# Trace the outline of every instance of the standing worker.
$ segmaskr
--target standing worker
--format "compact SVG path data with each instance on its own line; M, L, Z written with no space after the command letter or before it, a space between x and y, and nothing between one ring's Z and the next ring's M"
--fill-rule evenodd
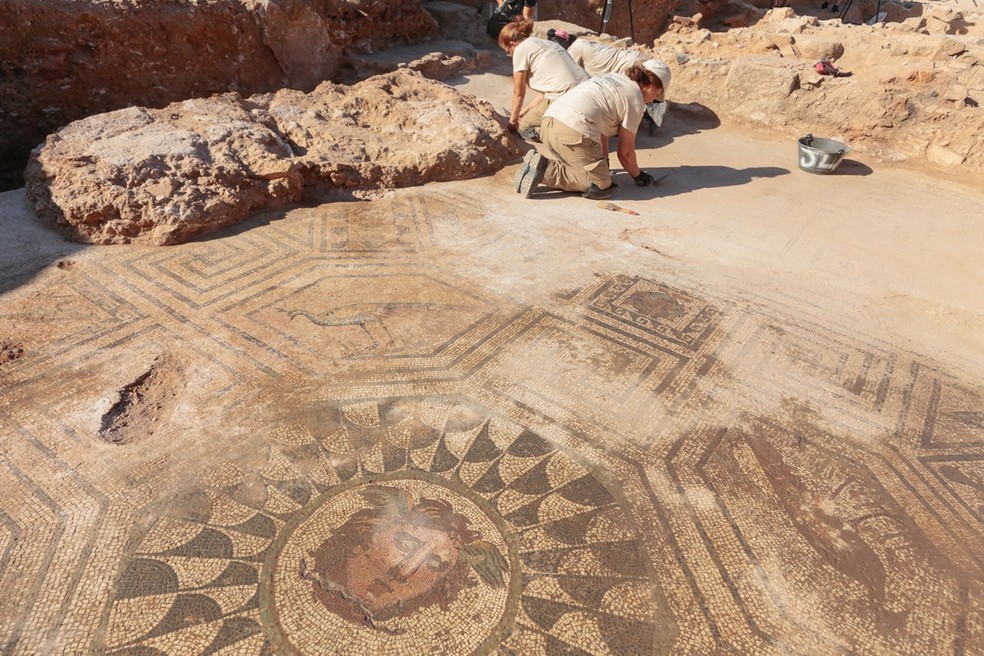
M487 34L494 39L497 39L503 27L511 21L514 17L519 15L532 21L535 21L536 8L537 0L497 0L497 7L492 13L487 22Z
M618 48L587 39L580 39L563 30L550 29L547 33L548 39L565 47L573 60L581 66L592 77L616 72L624 73L630 66L648 61L657 62L656 72L663 85L664 96L668 91L671 75L669 67L663 62L651 59L642 51L625 48ZM666 111L666 103L661 100L648 104L645 117L649 124L648 130L651 137L662 124Z
M523 0L522 17L534 22L535 18L537 0ZM507 0L498 0L501 8Z
M513 96L509 119L509 129L528 140L539 141L539 128L543 115L549 104L580 83L588 79L587 73L578 66L562 46L551 41L531 36L533 22L524 18L516 17L501 30L498 40L500 46L513 60ZM523 108L527 86L538 94Z
M527 154L514 180L516 191L528 198L541 181L549 187L579 193L588 199L604 199L611 196L615 188L609 167L608 139L617 135L617 156L622 166L640 187L654 183L653 177L638 166L635 149L635 136L647 104L662 98L664 91L656 63L650 60L629 67L624 74L613 73L593 78L579 85L552 104L545 113L541 129L544 155L534 149Z

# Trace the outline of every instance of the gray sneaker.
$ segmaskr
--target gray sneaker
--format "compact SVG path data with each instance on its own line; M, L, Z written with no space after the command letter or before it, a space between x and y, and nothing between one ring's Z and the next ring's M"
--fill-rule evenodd
M523 177L520 183L518 191L525 198L529 198L535 189L543 179L549 160L539 153L534 150L532 156L529 161L529 173Z

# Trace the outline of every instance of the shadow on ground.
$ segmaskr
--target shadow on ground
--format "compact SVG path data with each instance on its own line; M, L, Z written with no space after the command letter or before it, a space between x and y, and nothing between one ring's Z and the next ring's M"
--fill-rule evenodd
M189 243L207 242L232 238L284 219L291 210L305 207L322 205L318 204L292 204L287 208L270 209L256 213L236 223L206 234L197 236L189 241Z
M700 189L742 185L747 184L758 178L770 178L789 174L790 170L779 167L752 167L740 169L724 166L711 165L706 166L654 167L644 167L659 183L645 187L637 187L623 171L614 172L613 179L619 187L611 200L644 200L656 198L663 198L695 191ZM544 193L540 191L534 195L533 199L553 199L567 192Z
M36 218L26 202L23 188L0 194L0 233L4 234L0 242L0 294L13 290L29 282L53 262L57 262L60 268L72 267L70 256L90 246L69 241L54 228L45 224Z
M873 169L869 166L859 161L848 159L844 159L838 166L832 175L857 176L867 176L873 173Z
M646 147L655 142L655 147L661 147L669 144L679 137L697 134L720 127L721 121L717 114L709 108L699 103L692 103L680 104L669 102L665 123L652 135L647 135L645 127L641 128L637 135L637 148Z

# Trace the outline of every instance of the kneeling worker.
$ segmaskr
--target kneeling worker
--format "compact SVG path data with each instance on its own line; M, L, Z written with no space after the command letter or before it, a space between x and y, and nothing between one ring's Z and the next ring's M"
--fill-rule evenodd
M629 67L624 74L612 73L593 78L576 86L552 103L545 113L541 127L542 153L532 149L526 156L514 182L516 191L528 198L541 181L548 187L579 193L588 199L604 199L611 196L615 188L609 167L608 139L617 135L617 156L622 166L640 187L654 182L651 175L640 169L636 161L635 136L647 104L663 98L663 89L658 62L650 60Z
M619 48L574 36L563 30L550 29L547 33L548 39L557 43L566 48L573 60L583 68L589 76L593 77L615 72L623 73L632 65L641 64L650 59L648 55L638 50ZM648 132L651 137L663 123L667 107L665 100L661 99L648 104L644 118L648 123ZM655 68L651 68L662 81L664 95L668 92L671 75L669 67L661 61L653 60Z

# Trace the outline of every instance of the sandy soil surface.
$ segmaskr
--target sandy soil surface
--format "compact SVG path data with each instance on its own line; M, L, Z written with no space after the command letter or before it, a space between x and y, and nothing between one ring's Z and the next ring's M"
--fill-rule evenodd
M655 176L669 175L656 190L636 189L622 172L617 203L640 212L639 217L608 213L579 198L546 191L509 209L524 214L529 230L551 234L570 229L572 243L600 241L608 248L582 247L577 255L596 258L617 244L652 251L659 271L701 281L701 288L732 288L744 299L759 303L795 301L818 322L836 317L847 334L856 331L966 367L967 373L984 371L984 265L978 240L984 231L984 192L975 175L941 174L931 165L866 162L863 157L848 156L833 175L816 175L798 169L796 139L778 139L760 131L723 125L707 131L681 117L673 117L656 137L637 137L641 165ZM509 99L508 81L496 73L470 76L463 88L505 110ZM552 267L539 269L538 276L550 277Z

